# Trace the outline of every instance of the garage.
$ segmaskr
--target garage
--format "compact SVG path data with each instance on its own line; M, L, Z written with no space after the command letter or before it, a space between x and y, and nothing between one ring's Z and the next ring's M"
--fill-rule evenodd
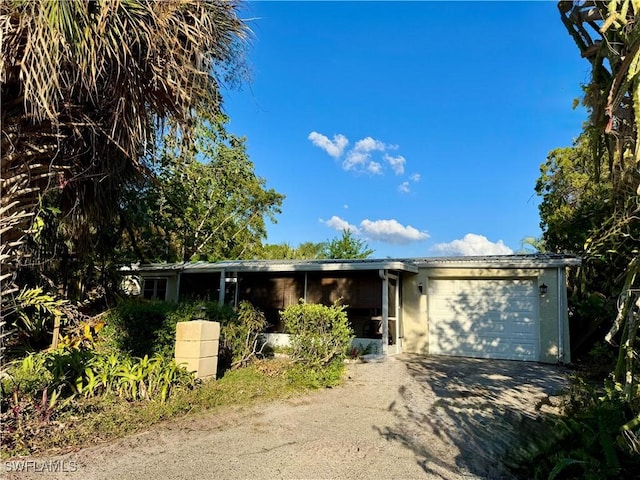
M536 279L508 278L483 279L475 278L428 278L428 300L429 352L433 354L469 357L537 361L540 356L539 294Z

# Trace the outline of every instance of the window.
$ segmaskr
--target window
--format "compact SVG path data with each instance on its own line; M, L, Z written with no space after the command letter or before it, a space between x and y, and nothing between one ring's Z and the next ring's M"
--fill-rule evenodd
M144 282L144 288L143 295L145 299L150 299L166 300L167 282L167 278L157 278L153 279L147 278Z

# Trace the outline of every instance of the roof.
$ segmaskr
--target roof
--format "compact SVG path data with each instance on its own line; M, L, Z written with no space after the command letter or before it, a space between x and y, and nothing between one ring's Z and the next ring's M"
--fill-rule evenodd
M413 259L414 265L421 267L455 268L462 267L491 268L552 268L572 266L580 266L582 262L581 258L573 255L548 253L539 253L537 254L495 255L481 256L437 257L431 257L417 258Z
M131 267L131 271L142 272L164 272L179 271L187 273L204 273L224 271L229 272L296 272L325 271L346 271L389 270L404 271L417 273L418 267L409 262L402 260L392 260L388 259L382 260L373 259L355 260L342 260L324 259L322 260L233 260L216 262L168 263L145 264Z
M303 260L230 260L215 262L156 263L137 265L123 268L123 270L139 273L211 273L223 271L228 272L290 272L391 270L417 273L419 269L428 267L447 268L473 267L480 268L552 268L581 265L581 258L572 255L558 254L529 254L521 255L470 256L460 257L432 257L393 259L325 259Z

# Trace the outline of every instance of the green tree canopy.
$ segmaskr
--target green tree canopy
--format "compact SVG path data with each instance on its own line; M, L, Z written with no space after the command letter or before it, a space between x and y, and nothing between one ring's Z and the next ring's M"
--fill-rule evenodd
M265 219L275 221L284 196L266 187L266 181L255 174L254 167L247 154L244 140L224 131L225 118L217 118L213 123L199 118L193 129L194 136L188 150L178 147L182 140L179 132L174 132L167 137L154 165L155 181L149 184L137 195L130 195L123 213L128 227L126 231L129 243L139 258L145 261L181 261L250 258L260 249L262 239L266 238Z
M324 242L315 243L313 242L304 242L296 247L293 247L286 243L278 244L265 244L257 256L262 259L274 260L285 259L316 259L323 258L323 251L325 246Z
M132 182L150 175L148 155L155 144L157 130L167 124L176 125L189 138L192 119L201 112L218 113L221 105L220 82L234 77L242 61L243 42L248 30L238 15L238 2L223 0L209 0L148 2L140 0L45 0L35 1L7 0L0 3L1 55L0 64L2 127L1 216L3 271L11 270L22 257L20 240L25 234L43 195L52 190L58 192L56 199L66 241L75 243L75 255L85 255L93 249L96 231L114 229L120 206Z
M342 231L342 235L326 242L323 254L325 258L336 259L364 259L369 257L375 252L369 248L366 242L355 237L353 233L350 230L346 229Z
M584 246L585 266L595 271L600 263L607 271L611 295L616 297L617 312L605 339L611 343L620 345L618 361L613 377L624 386L624 398L630 402L637 394L638 377L637 353L634 346L640 325L636 292L640 287L640 135L638 120L640 113L640 2L634 0L612 1L606 2L559 1L558 6L562 21L579 48L581 56L591 63L591 78L584 88L583 103L589 111L589 120L585 126L582 143L575 152L567 151L557 163L565 166L563 173L553 176L564 181L554 181L559 194L547 197L546 207L553 205L554 197L563 200L543 214L552 222L562 222L574 215L575 222L586 224L574 240L579 240L581 235L586 235ZM597 218L603 212L608 212L608 218ZM585 219L590 209L594 219ZM591 278L592 286L599 281ZM589 159L592 166L585 165ZM579 197L584 192L586 198Z

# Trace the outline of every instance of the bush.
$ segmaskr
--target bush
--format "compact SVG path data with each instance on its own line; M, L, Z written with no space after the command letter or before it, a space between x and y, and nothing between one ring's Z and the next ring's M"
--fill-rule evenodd
M353 335L345 310L346 306L340 306L337 302L330 306L315 304L308 304L301 300L299 304L288 306L281 314L287 333L291 334L290 343L290 357L297 365L292 371L292 376L305 379L310 386L329 386L339 382L344 371L344 360Z
M174 356L176 325L178 322L189 321L197 317L204 316L207 320L218 321L223 325L236 315L230 306L221 306L216 302L185 302L177 303L131 299L122 302L107 316L102 336L106 338L106 344L107 350L116 350L136 357L151 356L158 354L170 359Z
M234 369L244 366L256 359L261 350L259 347L259 336L267 328L267 322L264 313L257 309L250 302L244 301L240 303L237 314L229 319L221 326L221 348L223 356L227 357L228 366Z

